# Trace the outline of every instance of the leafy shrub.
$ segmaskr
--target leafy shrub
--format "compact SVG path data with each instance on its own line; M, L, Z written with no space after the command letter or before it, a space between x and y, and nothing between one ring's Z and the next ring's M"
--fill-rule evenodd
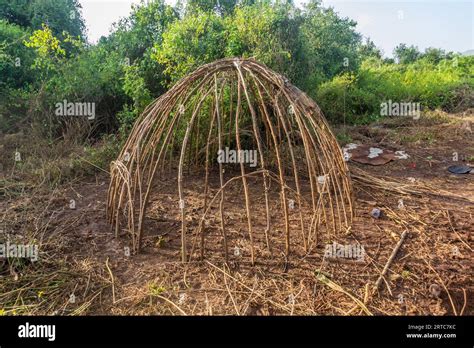
M317 91L317 101L328 118L332 121L338 123L345 121L352 123L363 123L371 121L380 117L380 104L389 100L393 102L413 102L420 103L422 110L433 110L438 108L450 112L473 107L474 91L474 57L465 57L457 56L452 59L445 59L436 64L429 60L422 58L408 65L381 62L381 60L373 59L366 60L356 74L346 74L338 76L320 86Z

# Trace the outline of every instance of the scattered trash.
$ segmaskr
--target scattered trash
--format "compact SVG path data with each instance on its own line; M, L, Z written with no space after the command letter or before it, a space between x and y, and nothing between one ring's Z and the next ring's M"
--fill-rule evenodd
M398 159L408 159L410 156L404 151L396 151L395 153L395 157Z
M352 150L357 148L359 145L354 143L351 143L347 144L344 148L348 150Z
M381 210L377 208L373 208L373 209L370 214L372 217L377 219L381 217L382 213L382 211Z
M343 158L345 162L348 162L350 160L351 156L352 155L348 152L346 151L348 150L343 149Z
M380 165L385 164L394 159L395 159L394 152L389 150L386 150L368 145L349 144L344 147L343 152L348 153L348 157L353 161L358 163L374 165Z
M466 174L471 172L474 168L464 165L455 165L448 167L448 171L455 174Z
M405 209L405 205L404 204L403 199L399 199L398 202L398 209L402 210Z
M404 151L394 151L368 145L363 145L352 143L346 145L343 149L344 158L346 161L351 160L358 163L374 165L376 166L385 164L393 160L400 159L408 159L409 155Z
M377 157L384 152L382 149L378 148L370 147L369 152L368 158L373 158Z
M324 185L328 176L328 174L324 174L326 175L318 176L317 178L318 184L323 185Z

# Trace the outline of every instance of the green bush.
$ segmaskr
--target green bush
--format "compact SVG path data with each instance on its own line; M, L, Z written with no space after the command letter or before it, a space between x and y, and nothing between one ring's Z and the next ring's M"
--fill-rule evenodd
M317 90L316 99L326 116L333 122L340 123L344 121L351 123L367 123L380 117L381 104L390 100L394 102L411 102L420 103L422 110L433 110L438 108L448 112L459 111L473 106L474 70L474 57L465 57L457 56L451 59L445 59L436 64L427 59L422 58L408 65L381 62L381 60L371 59L364 61L357 74L346 74L340 75L321 85Z

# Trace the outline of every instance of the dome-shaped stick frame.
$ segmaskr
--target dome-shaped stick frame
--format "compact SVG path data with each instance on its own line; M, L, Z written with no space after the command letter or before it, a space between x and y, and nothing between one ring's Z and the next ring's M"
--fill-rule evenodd
M225 261L229 260L228 241L230 224L226 224L225 206L229 207L226 192L232 184L241 184L249 248L252 265L255 261L255 234L264 230L265 245L270 249L273 242L280 244L287 260L290 253L290 245L302 245L306 253L317 243L319 234L324 230L328 237L351 226L353 214L352 186L348 169L340 148L323 115L316 103L282 76L254 60L237 58L219 60L201 67L179 81L166 93L151 103L136 122L117 160L111 163L111 178L107 203L107 215L118 237L121 224L125 222L132 237L132 248L137 252L141 249L145 215L152 190L158 192L155 179L166 171L175 171L179 201L175 202L181 218L181 258L184 263L193 255L196 240L200 241L200 255L204 258L206 221L212 213L219 222ZM190 216L183 187L186 177L183 170L185 166L201 169L204 182L204 197L200 217L192 230L188 230ZM251 180L263 181L263 187L258 185L265 203L265 228L255 228L252 217L256 195ZM235 153L242 155L234 166L234 172L224 170L230 165L214 156L217 150L234 149ZM243 162L244 149L257 154L258 167L253 167ZM210 190L210 173L218 174L218 186ZM193 237L192 250L188 254L189 238ZM278 190L277 198L272 200L271 190ZM270 206L275 200L280 208L276 210ZM282 227L272 231L272 225ZM247 150L250 144L256 150Z

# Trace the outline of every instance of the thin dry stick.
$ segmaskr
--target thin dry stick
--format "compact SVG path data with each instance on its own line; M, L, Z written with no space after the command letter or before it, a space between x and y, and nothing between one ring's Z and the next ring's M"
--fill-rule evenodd
M467 303L467 296L466 291L463 287L462 291L463 290L464 303L459 315L462 316L466 307Z
M257 143L257 147L259 155L260 155L261 169L264 170L266 169L264 156L263 152L263 148L261 144L261 139L258 127L256 113L250 99L245 80L239 65L237 65L239 80L242 84L244 92L248 105L251 115L252 121L252 125L253 133ZM268 179L264 172L262 176L264 189L266 214L266 227L264 231L268 250L270 250L269 238L268 235L270 228L270 219L269 202L268 189L269 191L268 183ZM267 121L268 124L268 118Z
M285 183L284 174L282 168L281 159L278 147L279 142L276 138L273 128L269 122L270 129L275 150L280 177L281 194L282 206L284 214L285 226L285 237L286 235L285 243L286 257L288 258L290 251L290 238L289 223L288 210L286 196ZM251 104L248 94L245 81L241 71L239 65L236 64L239 75L240 80L239 80L243 87L244 92L247 99L248 103L251 113L253 122L254 130L256 130L256 126L255 113ZM260 148L260 141L256 134L257 141Z
M255 290L253 289L237 279L224 270L218 267L210 262L206 260L206 263L223 273L224 273L231 279L238 283L246 289L255 293L256 296L260 298L266 302L270 303L276 307L277 307L287 312L289 312L287 306L281 304L270 299L266 296L253 291Z
M323 274L319 272L316 277L318 280L332 289L345 294L351 298L366 314L371 316L373 315L363 302L361 301L356 297L350 293L341 286L328 278Z
M112 288L112 292L113 304L117 303L116 302L115 293L115 283L113 274L108 264L109 258L107 258L106 261L106 267L109 273L111 278Z
M472 252L473 250L470 245L463 240L459 234L455 229L451 220L450 211L448 210L446 210L446 214L448 218L449 223L452 230L456 235L461 242Z
M182 246L181 250L182 262L186 262L187 258L186 238L185 207L185 201L184 201L182 184L183 180L183 167L185 151L192 126L194 122L196 116L202 103L211 91L210 89L202 98L200 102L194 111L190 121L186 130L182 146L181 151L178 170L178 185L179 203L179 207L181 211L181 240Z
M250 210L250 201L244 165L243 161L240 161L240 167L241 171L242 183L244 190L246 211L248 226L248 230L250 241L251 260L252 266L255 262L254 243L253 238L251 217ZM236 141L238 153L241 153L241 145L239 129L239 117L241 110L241 95L242 85L239 79L238 86L238 92L236 114L235 118L236 136Z
M303 242L304 247L307 252L307 246L305 234L304 230L304 226L301 201L301 194L297 167L294 152L290 135L283 117L281 113L279 108L277 108L277 112L279 123L281 119L281 124L283 127L289 147L295 182L297 193L297 198L300 216L300 223ZM261 88L262 82L256 77L252 74L257 87L258 94L260 98L260 103L267 122L267 125L270 129L270 133L272 130L271 123L269 113L265 104L263 101L263 94ZM291 130L291 123L290 126L290 132ZM268 93L268 90L265 91Z
M223 273L224 278L224 282L228 293L230 297L237 315L240 315L240 311L239 311L238 307L227 282L226 273Z
M165 297L157 294L153 296L155 296L165 301L170 304L178 310L182 315L187 316L186 312L184 311L177 305L172 301Z
M203 209L206 210L207 206L208 193L209 187L208 183L209 173L209 149L210 141L212 134L213 127L215 120L216 116L216 112L213 112L213 114L209 129L208 135L208 139L206 144L205 155L206 159L205 160L205 179L204 188L205 186L204 193L204 204ZM203 228L201 232L201 259L205 258L204 257L205 249L204 251L205 244L204 246L205 238L205 229Z
M229 263L228 250L227 233L226 233L223 208L224 204L224 191L223 187L224 183L223 170L223 166L221 161L219 161L219 176L220 186L222 190L221 192L219 204L219 211L220 215L221 227L223 238L223 243L225 259L226 263ZM222 150L222 125L221 116L219 108L219 99L217 93L217 78L215 75L215 91L216 107L215 111L217 116L218 138L218 142L219 150Z
M400 239L394 248L378 279L377 280L374 285L373 292L377 291L388 270L396 256L399 250L405 239L408 234L408 230L405 230L402 234Z
M442 279L438 273L431 265L428 261L424 260L425 262L431 270L435 273L442 285L445 290L446 291L451 304L454 315L457 316L457 311L450 293L447 287Z

